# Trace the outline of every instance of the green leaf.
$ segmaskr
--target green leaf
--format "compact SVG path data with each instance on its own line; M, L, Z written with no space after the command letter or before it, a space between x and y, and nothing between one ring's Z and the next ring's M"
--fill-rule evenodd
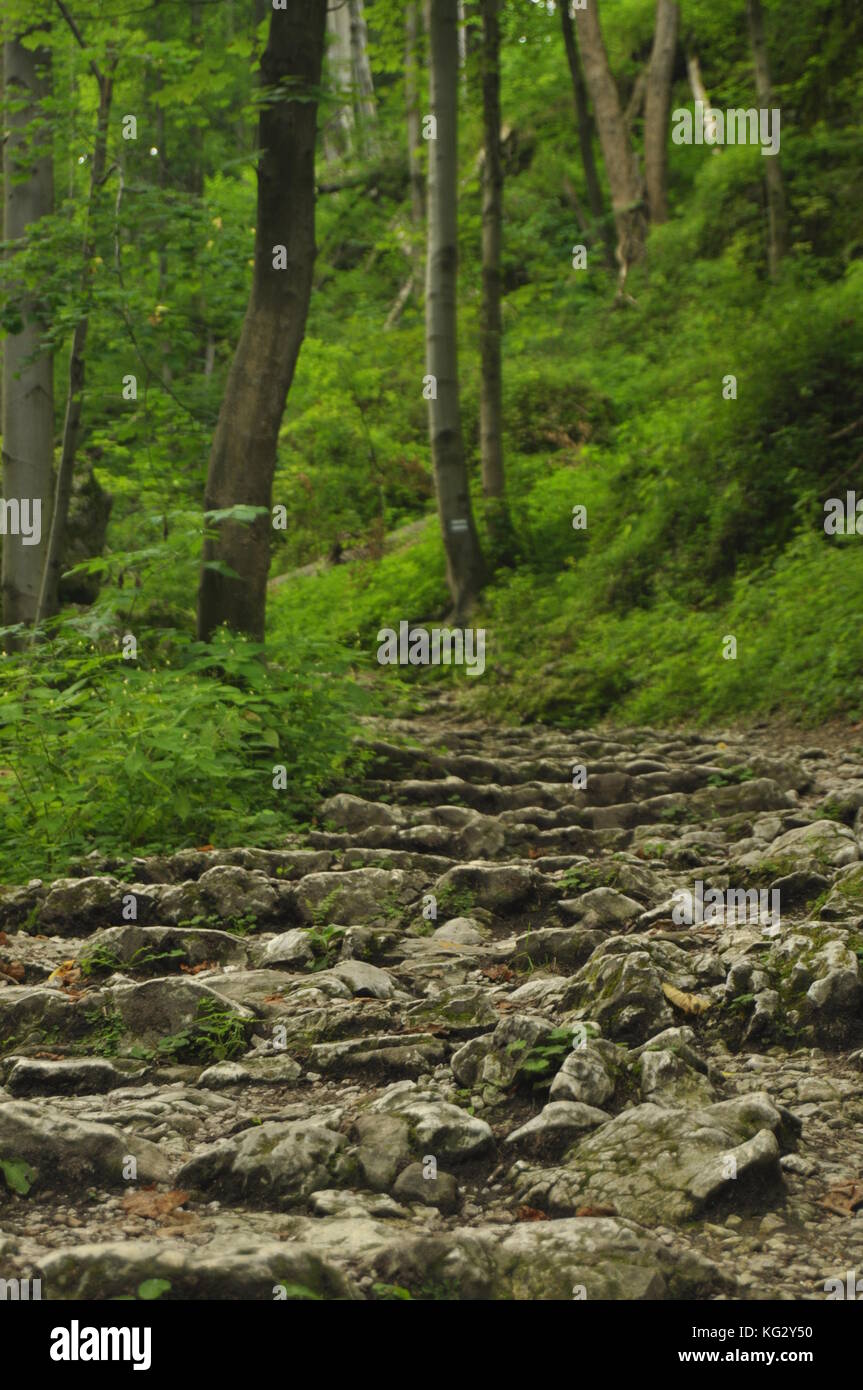
M8 1160L0 1159L0 1172L2 1172L9 1190L23 1196L27 1195L36 1177L36 1172L23 1160Z
M138 1287L138 1298L145 1300L155 1300L161 1297L161 1295L171 1289L171 1283L163 1279L156 1278L152 1278L142 1282Z

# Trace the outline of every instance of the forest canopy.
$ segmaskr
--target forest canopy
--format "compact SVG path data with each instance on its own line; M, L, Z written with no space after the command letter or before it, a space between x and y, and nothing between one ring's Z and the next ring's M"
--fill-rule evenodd
M861 716L859 595L863 579L855 497L863 497L863 243L859 62L863 15L855 0L604 1L562 9L551 0L375 0L128 4L127 0L6 0L4 7L4 222L0 301L3 342L3 647L0 669L0 877L58 871L89 851L270 840L307 820L322 789L348 786L363 756L350 743L358 717L381 708L409 710L419 690L446 680L466 703L515 721L730 721L779 713L802 721ZM378 631L468 621L486 634L482 680L454 667L380 668ZM12 506L40 498L37 517Z

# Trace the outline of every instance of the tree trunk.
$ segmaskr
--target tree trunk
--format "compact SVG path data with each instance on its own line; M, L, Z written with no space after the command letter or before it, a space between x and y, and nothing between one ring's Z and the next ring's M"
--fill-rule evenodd
M788 245L788 231L785 192L778 152L765 158L768 208L768 265L771 279L776 279L780 262L786 253ZM764 32L763 14L760 0L747 0L748 21L755 68L757 98L760 108L770 111L773 103L771 78Z
M368 38L362 0L349 0L350 35L354 96L359 128L365 154L372 157L379 156L379 146L377 136L377 111L375 101L373 80L368 55Z
M645 107L645 171L649 216L653 223L665 222L668 216L667 193L667 179L670 97L679 18L679 8L675 0L658 0L653 45L648 71Z
M709 98L702 78L698 56L694 52L687 54L687 71L690 85L695 101L701 103L702 115L702 137L705 144L712 147L712 153L719 154L720 150L716 143L717 129L717 124L715 116L710 114L711 110Z
M415 228L421 227L425 217L425 188L420 154L421 144L421 130L419 84L419 13L417 0L407 0L405 38L405 94L412 221Z
M3 348L2 495L5 502L28 500L31 526L35 521L37 501L40 509L40 536L37 544L24 544L24 534L3 535L2 589L4 625L30 624L35 620L51 515L53 488L53 358L50 352L39 352L43 329L37 300L21 285L15 302L23 324L19 332L8 333ZM50 50L25 48L20 36L7 39L4 45L4 85L6 101L22 107L6 113L7 134L3 148L4 237L8 243L33 234L33 225L53 210L53 164L43 120L42 103L51 97ZM5 254L14 264L15 250L12 246Z
M113 89L113 66L108 76L99 74L99 100L95 146L91 168L87 222L82 249L82 287L84 310L74 330L70 355L69 374L61 452L49 538L40 587L36 621L42 621L56 607L62 557L71 498L85 382L85 356L92 291L93 224L99 193L105 177L109 122Z
M429 428L439 513L447 564L447 579L453 601L455 622L463 621L485 580L485 569L472 512L461 426L457 358L457 103L458 71L457 0L427 0L430 43L431 108L437 123L436 139L430 141L428 193L428 241L426 279L426 372L434 379L429 404Z
M624 113L624 121L627 132L629 133L634 123L639 117L644 109L648 76L643 68L638 74L633 85L632 91Z
M459 69L463 79L466 78L467 46L466 23L466 17L464 0L458 0L457 9L457 25L458 59Z
M500 0L481 0L483 43L481 64L484 131L484 155L482 169L482 297L480 332L481 362L480 428L482 478L486 522L494 559L503 559L511 541L505 497L505 480L502 442L501 281L503 175L500 145Z
M615 82L610 69L599 21L598 0L592 0L587 8L575 10L579 46L583 59L587 87L591 97L610 190L617 237L616 255L619 268L619 293L621 295L630 266L643 257L646 234L642 183L630 141Z
M589 112L587 92L575 38L569 4L571 0L559 0L558 8L560 16L564 43L572 82L581 160L586 182L592 220L602 237L607 262L613 269L614 261L613 251L605 221L605 208L593 148L593 123Z
M350 15L348 0L331 0L331 6L327 10L327 66L333 88L342 95L342 102L326 122L324 143L325 155L328 162L351 154L353 145L354 117L352 90L353 83Z
M279 428L305 329L315 255L315 148L318 90L321 81L327 0L289 0L286 9L272 11L267 47L261 60L261 85L273 95L260 112L255 262L251 295L226 387L210 455L205 504L207 512L245 504L268 509L249 525L227 519L205 540L198 601L198 634L206 641L221 623L262 640L264 634L267 575L270 561L272 488ZM275 247L285 247L286 269L274 269Z

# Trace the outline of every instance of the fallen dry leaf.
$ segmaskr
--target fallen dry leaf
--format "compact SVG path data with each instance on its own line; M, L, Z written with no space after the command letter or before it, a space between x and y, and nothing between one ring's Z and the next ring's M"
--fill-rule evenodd
M80 975L76 960L65 960L49 975L47 982L58 981L64 985L69 976L74 974L76 978Z
M519 1221L544 1221L549 1220L547 1213L531 1207L527 1205L518 1206L516 1213L516 1219Z
M24 965L20 962L13 962L0 962L0 974L19 982L23 981L26 973Z
M515 973L510 967L505 964L496 964L483 968L480 972L483 976L493 982L508 982L515 978Z
M202 962L193 966L181 963L180 967L180 971L185 974L195 975L203 971L217 968L217 962Z
M686 993L667 983L662 983L662 992L672 1005L689 1015L698 1015L707 1011L712 1005L712 1001L701 996Z
M575 1217L604 1217L617 1215L616 1209L610 1205L585 1205L577 1209L575 1213Z
M852 1215L859 1207L863 1206L863 1181L848 1180L834 1186L820 1199L820 1203L835 1214L846 1216Z
M183 1206L188 1199L189 1193L182 1190L173 1190L163 1193L147 1188L127 1193L123 1199L123 1206L127 1214L157 1220L170 1216L174 1221L178 1220L176 1209Z

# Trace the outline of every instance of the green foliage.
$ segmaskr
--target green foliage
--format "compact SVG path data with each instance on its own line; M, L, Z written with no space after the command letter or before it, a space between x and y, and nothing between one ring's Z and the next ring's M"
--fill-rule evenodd
M273 640L267 647L227 636L207 647L181 634L137 629L140 661L126 661L107 636L93 641L85 621L73 619L61 624L54 636L14 657L0 658L0 878L12 879L59 871L96 843L106 852L141 853L169 846L235 842L240 833L270 843L306 813L320 790L356 752L350 748L350 727L367 702L359 685L345 678L350 659L346 650L296 634L290 644ZM273 789L274 767L287 769L288 790Z
M345 928L334 925L322 926L318 925L307 932L307 939L314 953L314 958L307 967L311 972L317 972L328 969L337 963L339 951Z
M205 998L200 1001L194 1022L173 1035L159 1039L156 1055L157 1060L166 1061L198 1060L209 1063L233 1059L247 1050L245 1021L222 1007L216 999Z
M540 1042L529 1046L526 1040L522 1039L511 1042L508 1046L508 1052L519 1057L518 1077L520 1081L531 1081L534 1090L545 1090L563 1062L573 1043L573 1030L564 1028L554 1028Z
M437 896L437 908L439 915L450 918L469 916L474 905L474 897L472 891L466 888L460 889L450 885L444 887Z
M90 953L81 958L79 963L82 975L88 977L94 974L107 973L123 970L142 970L154 965L159 966L162 962L184 957L185 952L179 948L167 951L157 951L150 947L143 946L133 953L128 961L122 961L117 954L108 947L101 945L93 948Z
M138 1285L137 1297L142 1300L151 1301L159 1299L165 1293L171 1290L171 1282L163 1279L153 1278L143 1281Z
M284 1297L286 1301L322 1301L322 1296L306 1286L294 1283L283 1283L279 1286L284 1292Z
M801 721L862 717L861 538L824 535L823 502L859 487L860 420L863 416L863 167L858 90L863 11L853 0L764 0L789 215L790 249L776 284L766 279L765 161L756 149L669 146L670 220L651 231L647 260L627 280L633 302L614 310L615 270L605 267L598 226L579 231L575 208L588 205L557 7L506 0L501 11L505 183L503 268L504 448L517 567L497 572L471 621L488 629L486 674L474 681L457 669L378 668L375 657L380 628L445 619L451 609L431 478L423 372L423 308L405 163L402 10L385 0L366 0L381 153L332 153L337 97L324 91L315 280L307 331L279 436L273 502L287 508L287 529L273 531L267 647L221 634L210 648L192 640L206 459L247 301L254 243L256 72L267 28L253 7L181 5L136 9L108 0L79 19L83 48L60 16L25 41L51 48L54 94L31 134L51 142L57 171L55 212L1 260L0 325L18 332L26 299L34 296L58 383L67 380L71 331L87 308L89 329L79 461L114 498L104 553L75 561L73 573L102 586L97 603L70 608L35 642L0 660L0 881L58 874L93 849L120 856L198 844L273 843L308 822L321 792L358 781L363 755L350 741L359 715L374 709L410 711L415 682L445 682L489 716L560 723L718 721L776 713ZM479 500L481 122L474 8L467 7L468 59L459 135L459 390L474 499ZM747 108L756 100L743 1L682 0L681 35L693 36L713 104ZM625 106L651 51L654 0L615 0L602 20L611 66ZM104 188L89 196L97 95L90 64L118 59ZM31 5L7 0L9 31L32 24ZM676 65L671 108L692 102L682 62ZM397 324L383 328L410 271L416 279ZM583 237L590 256L587 274L571 270L571 246ZM123 113L138 112L138 139L122 139ZM138 660L121 659L124 634L136 635ZM420 52L421 109L428 109L427 63ZM737 400L722 399L722 378L737 376ZM587 530L571 528L575 504L587 507ZM65 402L56 391L54 437L60 438ZM737 660L722 659L725 635L737 638ZM286 768L288 789L273 788L273 767ZM137 376L137 397L123 397L125 374ZM95 254L80 264L85 227ZM18 97L5 93L6 124ZM454 896L447 912L471 910ZM742 778L731 768L714 785Z
M85 1045L88 1050L92 1050L104 1056L112 1056L116 1054L125 1031L121 1015L111 1005L97 1006L85 1010L85 1019L90 1029Z
M6 1158L0 1160L0 1170L8 1190L20 1196L26 1196L29 1192L37 1174L25 1161Z

